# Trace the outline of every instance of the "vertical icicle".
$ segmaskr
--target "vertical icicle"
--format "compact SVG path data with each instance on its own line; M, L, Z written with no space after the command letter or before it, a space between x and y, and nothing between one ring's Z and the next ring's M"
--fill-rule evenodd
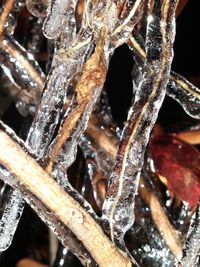
M6 206L5 207L2 215L0 219L0 252L1 252L7 249L11 244L17 227L24 208L24 201L20 192L16 190L11 189L9 193L10 194L6 202ZM2 170L0 168L0 175L1 177L1 172Z
M140 174L143 163L144 154L149 138L149 136L158 115L159 110L164 98L166 90L166 85L169 78L172 56L172 47L174 39L174 24L176 1L155 1L152 15L149 19L146 43L147 56L143 75L143 79L138 88L136 93L134 102L129 112L128 120L123 131L119 148L113 172L110 178L108 186L108 196L104 205L104 212L105 216L109 221L112 240L123 244L123 238L125 233L132 225L134 221L134 201L137 191Z

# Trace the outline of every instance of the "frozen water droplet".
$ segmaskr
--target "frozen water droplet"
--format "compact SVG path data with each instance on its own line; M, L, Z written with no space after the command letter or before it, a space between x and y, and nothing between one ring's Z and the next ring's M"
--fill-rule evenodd
M56 1L52 1L52 2L49 14L44 23L43 28L44 35L49 39L53 39L57 37L58 37L62 30L63 25L65 18L65 14L67 10L69 3L69 1L67 0L54 0Z
M27 10L28 8L29 12L33 14L34 16L39 17L45 17L47 14L47 10L50 4L50 0L26 0Z
M16 190L12 191L7 201L6 206L3 212L2 216L0 220L0 251L4 251L5 250L11 245L13 238L14 235L20 219L24 208L24 201L21 194L17 191ZM0 171L0 175L2 175L1 170Z

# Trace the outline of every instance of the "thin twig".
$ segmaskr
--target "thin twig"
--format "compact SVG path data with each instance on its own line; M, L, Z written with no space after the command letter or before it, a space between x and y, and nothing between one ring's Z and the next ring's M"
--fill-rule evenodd
M16 0L7 0L4 6L3 7L3 11L0 16L0 38L3 33L5 28L5 24L12 9L14 5L15 1Z
M17 144L4 132L0 129L0 163L14 175L18 181L18 187L22 186L32 193L34 197L40 201L66 226L76 235L100 266L131 266L130 260L116 248L110 240L106 237L101 228L89 214L70 196L39 166L37 162L24 152L22 148ZM12 180L8 182L12 185ZM101 257L103 253L104 257Z
M35 87L37 88L38 87L39 88L39 92L41 93L43 88L44 82L44 75L39 66L37 62L36 62L33 57L32 59L30 54L28 55L25 49L18 43L11 38L9 37L5 37L1 39L0 40L0 45L1 53L5 54L5 57L9 58L12 57L14 63L16 62L20 72L23 73L23 71L29 72L28 73L28 77L25 77L26 80L28 78L32 80L29 82L36 83ZM21 88L26 89L27 84L27 80L23 81L23 77L21 77L18 73L18 81L22 80L22 82L18 84ZM9 66L9 68L16 68L15 64L13 64L13 67ZM6 63L6 59L2 59L4 64Z
M9 246L12 241L13 236L17 226L20 219L19 215L23 212L24 204L24 198L30 206L35 210L40 217L52 230L56 234L58 238L66 248L79 258L80 261L85 265L94 265L92 257L90 255L79 240L76 237L65 225L60 222L54 214L49 212L49 211L43 203L36 198L27 190L21 186L22 187L17 188L17 191L14 190L10 196L6 204L7 209L4 210L0 223L1 229L0 227L1 233L2 243L0 247L3 251ZM7 126L4 123L0 122L0 129L9 135L13 142L17 143L21 147L25 153L34 158L36 158L27 148L26 144ZM17 184L16 179L9 173L0 167L0 179L7 181L15 181L15 187ZM88 207L89 203L84 203L85 210ZM14 223L13 222L14 216L15 218Z

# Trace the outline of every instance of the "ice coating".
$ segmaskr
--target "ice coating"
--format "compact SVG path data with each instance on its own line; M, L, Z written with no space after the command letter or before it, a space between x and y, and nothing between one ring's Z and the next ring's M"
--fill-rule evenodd
M53 0L55 1L51 1L51 5L48 16L47 17L44 23L43 28L43 32L46 37L50 39L54 39L54 38L58 37L62 30L64 21L65 19L66 12L69 4L69 0Z
M199 119L200 117L200 113L199 109L200 105L200 90L192 84L186 79L173 71L171 71L169 81L167 85L167 95L172 98L180 104L183 108L187 114L194 118ZM144 46L144 42L141 37L138 33L134 31L132 37L130 37L129 43L130 49L134 51L133 55L138 67L143 65L146 57L146 54ZM133 83L137 82L137 77L133 77L134 79ZM137 69L138 75L141 75L139 69Z
M4 35L11 36L13 35L16 25L16 18L21 10L22 10L25 5L25 0L19 0L17 1L12 1L11 6L10 4L10 9L8 13L9 14L6 14L7 11L5 7L6 5L6 1L2 1L2 3L0 3L0 17L3 13L7 15L6 16L5 15L2 22L1 20L1 24L3 22L4 25L2 25L0 25L0 36L2 32L1 31L3 30L3 33ZM2 30L2 26L3 26L3 28Z
M131 228L127 233L126 238L127 245L130 245L131 253L135 259L139 262L142 267L144 266L167 267L175 266L175 261L173 256L163 239L162 235L158 232L152 220L151 216L151 212L149 208L143 203L139 195L137 195L135 202L135 212L136 216L134 224ZM129 244L129 239L132 237L134 241L133 243L138 245Z
M64 246L77 256L84 265L93 263L93 259L87 251L82 244L70 230L61 222L54 216L52 212L48 210L46 206L42 204L39 200L28 191L24 188L20 188L20 191L12 189L12 193L8 201L0 222L0 235L1 241L0 248L0 252L8 248L11 242L20 218L23 211L24 205L23 197L29 205L36 211L38 215L41 219L55 234ZM19 187L15 177L2 167L0 169L0 177L3 181L7 182L15 188Z
M171 78L168 84L168 89L167 91L169 96L171 97L179 103L183 108L187 114L194 118L199 119L200 119L200 90L196 87L190 83L183 77L173 72L172 73Z
M16 190L11 190L11 191L7 200L4 210L0 219L0 250L1 252L7 249L11 244L17 227L24 208L24 201L22 196L20 192ZM2 169L2 166L0 169L0 177L5 174L6 171Z
M26 4L27 8L31 14L32 13L34 16L39 17L45 17L47 14L48 9L51 1L49 0L26 0Z
M16 106L24 117L29 112L34 114L40 95L44 76L41 70L31 54L28 54L22 46L12 38L16 24L16 18L24 6L26 1L12 1L9 6L9 10L3 4L0 8L0 16L2 17L1 21L2 25L0 25L0 35L2 34L0 42L0 65L4 72L8 77L18 88L20 92L18 98ZM29 73L26 72L28 68Z
M192 218L185 243L183 249L183 253L181 261L181 266L185 267L189 267L193 266L195 267L199 266L200 254L199 256L200 248L200 203L199 203L195 213L194 214Z
M46 152L46 149L52 140L53 135L60 116L61 111L62 111L65 98L70 82L73 78L81 69L84 63L84 57L82 62L79 58L87 52L90 45L88 42L77 50L73 52L73 57L67 57L67 52L60 50L55 54L50 72L49 79L47 76L47 83L46 83L42 99L37 113L32 126L31 127L28 138L30 144L34 145L34 151L38 150L38 154L40 157L42 153ZM85 36L90 40L91 36ZM85 37L83 34L83 43Z
M161 1L157 1L154 5L153 18L148 24L146 41L147 57L143 75L143 79L136 92L133 107L129 110L128 120L122 134L121 141L116 158L114 169L109 181L108 188L108 195L104 205L104 213L110 224L110 229L111 239L114 241L122 242L125 233L132 225L134 221L134 199L137 192L138 184L144 156L145 149L148 142L150 133L156 120L161 105L165 95L165 89L169 76L172 57L172 44L174 40L174 17L175 1L172 3L166 0L162 7ZM159 5L165 13L159 13ZM167 33L166 28L170 29L170 34ZM170 13L170 18L166 16Z
M63 115L62 112L64 103L68 101L68 89L73 78L81 69L87 58L87 53L91 46L90 42L91 40L91 34L86 30L81 30L75 38L76 26L74 22L74 14L76 5L76 1L72 1L69 6L69 10L67 12L68 16L66 18L64 23L66 27L56 41L56 47L51 67L45 86L42 99L33 123L30 130L28 138L30 144L34 146L34 150L38 152L38 156L45 152L52 139L56 127L60 121Z
M116 11L112 4L108 2L104 10L106 15L103 21L103 28L98 29L99 25L94 25L96 32L95 37L97 38L95 51L85 64L83 69L83 73L77 85L75 92L76 96L66 111L66 115L62 123L58 134L58 138L55 140L50 148L50 155L51 153L50 161L47 167L49 174L52 170L54 162L62 162L60 154L64 154L62 151L65 146L65 159L62 164L66 166L66 168L74 161L76 153L77 145L81 136L85 130L91 113L100 95L106 76L105 76L108 66L108 62L114 50L120 43L121 39L117 43L113 43L109 38L111 34L111 30L115 27L117 15ZM75 115L76 109L76 104L80 107ZM107 22L112 19L114 23L109 23ZM92 27L91 22L88 22L89 26ZM68 123L73 119L73 124ZM68 124L71 126L67 129ZM124 42L124 35L122 39ZM93 12L95 13L95 8Z
M16 104L18 109L23 116L26 116L29 112L33 114L36 110L38 104L42 89L43 85L44 75L41 69L38 64L34 59L33 55L27 52L20 44L9 37L5 37L1 44L0 49L0 66L11 81L18 86L19 90L18 99Z

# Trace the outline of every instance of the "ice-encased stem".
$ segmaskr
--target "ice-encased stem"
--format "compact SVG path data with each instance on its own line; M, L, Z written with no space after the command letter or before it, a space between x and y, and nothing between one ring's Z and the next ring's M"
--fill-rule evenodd
M36 198L28 191L23 188L23 186L19 186L19 190L16 191L12 189L12 193L9 198L7 204L8 207L5 211L2 216L2 225L0 222L0 226L2 226L0 240L5 240L1 245L6 249L11 244L13 237L15 231L25 204L24 198L29 205L33 208L44 222L48 225L65 247L69 249L72 253L76 255L83 264L87 266L87 264L93 264L93 259L85 248L82 244L70 230L58 220L56 216L51 212ZM37 157L29 151L28 152L27 145L21 139L17 137L13 130L12 130L2 122L0 120L0 131L2 131L8 135L14 143L19 145L22 150L28 155L34 158ZM6 182L15 188L16 188L16 178L8 171L0 165L0 179ZM85 203L84 205L85 209L90 209L89 204ZM72 192L74 193L73 198L77 199L76 192ZM13 230L8 234L7 230L11 229L13 226ZM68 185L67 192L70 191L70 185ZM19 214L18 218L15 214ZM6 225L3 223L6 222ZM4 230L4 226L6 227ZM12 219L15 218L15 220Z
M63 245L68 249L75 255L77 256L84 266L93 266L93 260L91 256L87 251L82 244L70 230L56 218L56 216L50 211L36 198L28 191L22 187L16 190L12 189L11 195L7 202L5 210L1 219L0 226L3 225L3 233L0 232L0 252L6 250L10 244L12 240L17 226L22 212L24 207L24 199L35 211L44 223L52 230ZM12 181L12 187L14 184L14 188L17 188L16 178L10 174L7 170L0 168L0 179L8 182L8 183ZM8 220L12 220L12 223L8 223Z
M173 71L171 71L170 76L170 78L167 85L167 95L172 98L180 104L183 108L187 114L194 118L199 119L200 119L200 89L195 86L192 84L186 79ZM133 32L133 36L129 39L128 43L130 48L133 52L134 54L134 58L138 65L141 66L143 65L146 58L146 54L144 44L144 42L141 37L137 32Z
M59 158L59 162L62 160L67 169L74 160L78 142L81 135L86 128L89 117L100 94L106 77L107 69L104 47L104 37L102 37L97 44L95 51L85 64L83 69L83 73L77 85L76 90L76 95L73 100L64 119L58 136L50 149L51 153L50 161L47 167L48 174L52 172L54 162L62 151L60 151L65 143L65 158Z
M82 243L92 256L99 266L116 267L121 266L128 267L132 266L131 260L114 245L104 233L100 226L78 203L78 202L62 189L51 176L49 176L41 166L32 158L15 142L7 135L4 131L0 130L0 163L10 172L15 173L18 188L23 188L27 190L32 194L33 198L37 199L45 205L47 209L53 213L59 221L71 230ZM15 181L12 179L5 180L10 183L11 186L15 186ZM101 257L103 253L104 257Z
M38 64L35 60L33 56L29 53L17 42L13 38L4 36L0 41L0 65L4 72L11 81L18 87L19 91L16 104L19 111L23 116L26 116L28 112L34 114L40 98L43 86L44 78L45 77L41 69Z
M51 69L49 73L42 98L37 112L32 125L29 132L28 138L28 142L31 147L38 155L40 157L47 152L46 149L50 144L56 127L61 119L61 114L66 97L68 87L76 74L81 70L84 63L86 59L84 56L87 52L90 46L91 35L86 32L80 32L73 44L76 45L76 41L80 46L77 50L73 51L73 46L67 50L61 49L55 53ZM72 54L69 57L68 52ZM80 61L80 56L82 58Z
M150 209L152 218L157 229L167 245L170 249L177 259L179 259L182 252L182 245L178 234L173 226L170 222L162 206L161 205L159 200L155 193L148 186L144 178L141 175L140 180L140 185L138 191L140 196ZM93 116L91 116L86 132L89 137L92 141L91 141L93 145L99 146L104 152L104 159L110 159L114 162L115 157L117 152L117 148L119 144L119 138L110 131L110 124L107 129L105 126L102 131L101 127L102 123L100 117L96 118ZM113 166L112 162L109 166Z
M23 198L21 194L18 190L14 190L12 189L6 202L6 206L5 207L2 215L0 219L0 252L1 252L7 249L11 244L17 227L24 208L24 202ZM0 178L1 180L4 174L4 173L0 167Z
M51 0L26 0L26 4L27 8L31 14L32 14L37 17L45 17L47 14L48 9L50 5Z
M170 80L169 81L167 87L167 94L181 105L187 114L196 119L200 119L200 89L195 86L188 81L183 76L179 75L174 72L171 72Z
M51 1L51 4L49 9L49 13L47 17L44 22L43 28L43 32L45 36L49 39L53 39L59 36L62 30L63 25L64 23L67 10L70 3L70 1L68 0L53 0L55 1Z
M195 267L199 266L200 252L200 200L194 214L192 217L186 240L183 249L183 253L182 258L180 264L181 267L191 267L191 266Z
M136 93L134 102L129 112L128 119L123 131L117 155L113 172L109 180L108 189L108 195L104 205L104 213L110 224L110 232L112 240L118 241L119 243L123 243L123 238L125 233L132 225L134 221L134 199L137 192L139 179L146 147L148 143L150 133L153 127L166 92L166 87L169 77L172 58L172 46L174 39L175 13L176 1L171 1L157 1L154 3L153 18L148 24L146 45L147 52L147 56L144 69L143 79L138 88Z

